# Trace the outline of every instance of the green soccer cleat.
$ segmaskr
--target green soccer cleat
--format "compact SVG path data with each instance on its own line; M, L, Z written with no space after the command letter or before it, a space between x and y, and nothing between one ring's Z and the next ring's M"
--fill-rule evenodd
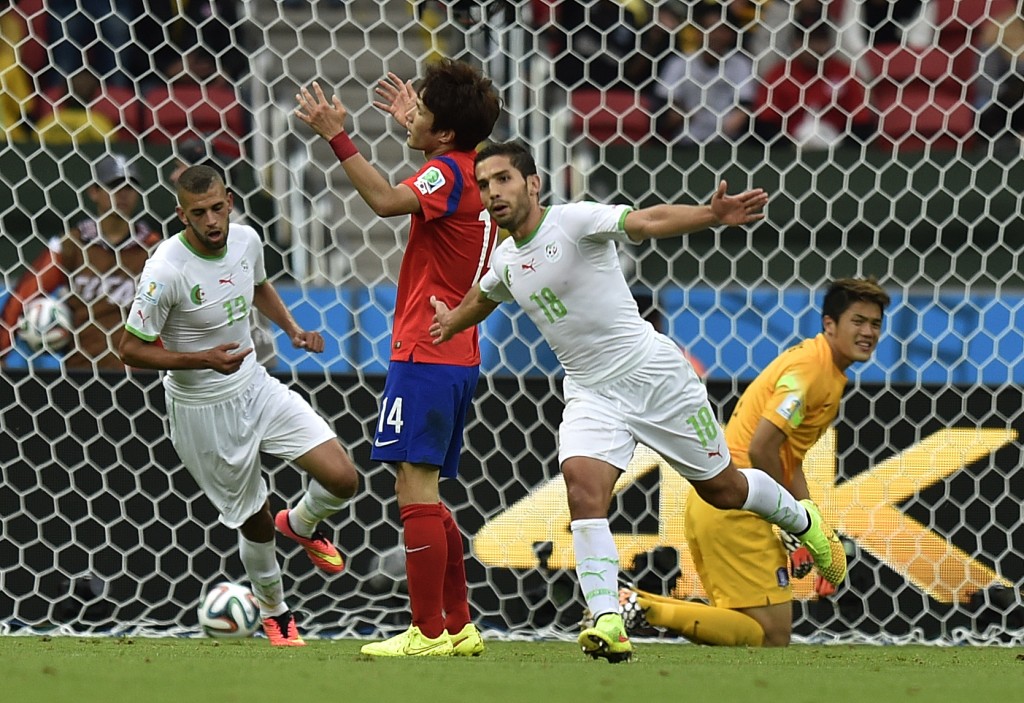
M383 641L371 643L363 646L359 651L364 655L384 657L441 656L453 656L454 652L451 640L447 632L443 631L438 638L432 639L425 636L417 626L411 626L407 631Z
M484 653L485 646L478 630L473 623L467 623L459 633L450 636L453 649L454 656L476 657Z
M807 511L810 521L810 528L798 538L807 547L820 574L826 581L834 586L838 586L845 578L847 570L846 556L844 546L832 528L825 523L816 505L808 499L799 501Z
M603 658L610 663L618 663L628 661L632 656L633 648L625 629L622 618L618 613L607 613L600 616L594 626L584 629L578 637L578 642L582 649L583 653L594 659Z

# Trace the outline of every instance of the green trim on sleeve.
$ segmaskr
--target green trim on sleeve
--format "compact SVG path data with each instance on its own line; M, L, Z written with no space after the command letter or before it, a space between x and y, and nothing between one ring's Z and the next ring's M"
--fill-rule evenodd
M125 327L125 331L129 332L135 336L147 342L154 342L158 337L158 335L149 335L135 328L130 325L126 324Z
M621 215L619 221L618 226L621 231L625 232L625 220L628 214L630 214L634 209L628 205Z

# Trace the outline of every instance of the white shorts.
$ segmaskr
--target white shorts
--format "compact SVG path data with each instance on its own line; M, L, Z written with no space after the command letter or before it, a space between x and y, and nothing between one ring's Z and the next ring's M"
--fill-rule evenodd
M261 451L286 460L294 460L326 441L336 438L336 434L302 397L258 367L250 384L240 394L206 404L166 396L171 440L182 462L220 514L219 520L228 527L237 528L261 509L269 493L262 474Z
M730 462L730 454L724 438L724 433L709 402L706 389L691 365L673 341L660 335L652 353L641 367L624 377L598 387L583 387L567 376L562 384L566 403L559 431L559 464L571 457L582 456L602 460L621 470L626 470L638 442L660 454L680 475L689 480L708 480L724 470Z

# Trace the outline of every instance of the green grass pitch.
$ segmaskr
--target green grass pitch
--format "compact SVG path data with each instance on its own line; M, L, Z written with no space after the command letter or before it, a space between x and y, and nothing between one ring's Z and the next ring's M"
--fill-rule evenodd
M851 646L794 645L787 649L712 648L681 644L639 644L634 662L616 665L584 658L572 642L490 642L482 658L373 659L361 656L357 640L311 640L306 648L273 649L262 639L235 641L196 639L107 638L0 636L1 699L13 703L114 703L297 702L473 701L479 703L568 701L745 703L749 701L781 703L856 703L980 701L1002 703L1024 700L1024 649L999 647Z

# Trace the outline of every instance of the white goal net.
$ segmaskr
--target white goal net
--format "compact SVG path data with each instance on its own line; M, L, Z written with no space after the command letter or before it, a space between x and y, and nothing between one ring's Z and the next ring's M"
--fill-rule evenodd
M780 350L820 330L820 295L834 277L875 275L894 298L873 361L854 367L838 424L815 448L805 465L813 495L847 543L850 578L832 598L817 598L809 580L795 584L794 633L810 640L1023 642L1024 619L1018 588L1024 579L1024 488L1019 435L1024 426L1024 217L1022 26L1016 3L997 0L895 2L878 18L856 0L826 0L819 18L799 14L812 3L733 0L709 16L700 2L524 0L477 2L318 0L159 2L24 0L0 12L0 299L4 304L0 380L0 631L195 631L199 595L215 581L244 581L234 532L223 527L178 460L166 436L162 392L157 375L72 367L62 352L34 351L14 333L26 291L64 297L71 282L23 278L73 225L95 218L93 170L108 153L126 155L141 195L136 218L166 235L176 233L171 178L179 160L195 161L196 147L226 171L242 215L263 234L272 279L302 325L322 330L328 343L322 356L299 355L280 339L268 365L330 420L362 471L362 493L329 525L349 563L343 575L324 581L293 544L281 544L289 601L306 631L325 636L395 632L408 622L393 471L369 461L407 220L377 218L348 184L333 154L292 116L296 88L317 80L345 103L356 144L393 183L419 164L400 130L372 106L373 86L390 71L413 79L439 54L475 62L499 85L507 108L494 137L525 139L537 152L548 202L582 198L639 205L704 202L723 178L733 191L762 186L771 194L766 220L747 232L730 229L638 246L621 254L641 309L699 364L724 422L741 390ZM561 636L575 629L582 614L554 437L561 412L560 370L526 317L504 305L483 327L483 371L458 480L441 485L465 537L473 617L485 629L517 635ZM611 517L625 578L682 598L704 598L682 535L685 483L642 448L619 485ZM300 496L304 479L294 466L266 461L275 511Z

